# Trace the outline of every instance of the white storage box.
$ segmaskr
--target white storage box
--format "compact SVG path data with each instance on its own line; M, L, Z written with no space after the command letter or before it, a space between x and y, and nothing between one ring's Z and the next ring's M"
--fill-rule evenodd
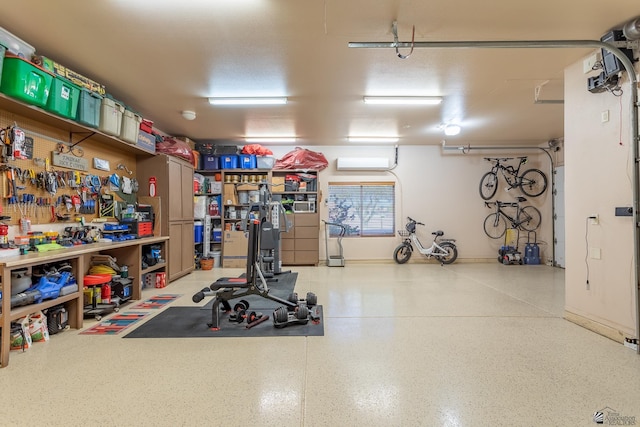
M120 134L121 139L134 145L137 141L142 117L132 111L125 109L122 118L122 122Z
M32 46L3 28L0 26L0 44L6 47L8 51L18 56L30 61L32 57L35 53L35 48Z
M101 118L99 128L102 132L115 136L120 136L120 134L124 109L123 105L111 98L103 97L101 104Z
M272 169L275 163L275 158L271 156L257 156L257 168L260 169Z

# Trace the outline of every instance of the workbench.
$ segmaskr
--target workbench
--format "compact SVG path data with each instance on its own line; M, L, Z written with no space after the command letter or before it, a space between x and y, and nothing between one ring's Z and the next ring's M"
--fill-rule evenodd
M119 242L86 244L53 251L41 252L30 252L24 255L0 258L0 286L3 294L0 317L0 367L5 367L9 364L11 330L10 326L12 321L38 311L63 303L69 315L69 324L71 328L80 329L83 324L83 279L89 268L91 256L98 253L110 255L116 258L118 265L127 265L129 269L129 274L134 280L132 299L136 300L141 299L141 279L143 274L166 269L169 253L167 245L169 237L149 237L140 239ZM53 299L43 301L38 304L32 304L11 309L11 272L16 269L57 262L68 261L72 266L73 273L78 283L78 291ZM161 245L161 257L165 262L156 264L142 270L142 259L145 247L152 245Z

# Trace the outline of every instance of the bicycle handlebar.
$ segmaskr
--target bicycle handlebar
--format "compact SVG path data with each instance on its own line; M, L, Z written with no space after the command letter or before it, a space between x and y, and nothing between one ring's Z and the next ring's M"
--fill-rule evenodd
M417 221L411 218L412 217L407 217L408 222L413 222L417 225L423 225L423 226L426 224Z
M485 157L484 159L491 162L492 161L496 161L498 162L503 161L507 161L512 159L514 158L497 158Z

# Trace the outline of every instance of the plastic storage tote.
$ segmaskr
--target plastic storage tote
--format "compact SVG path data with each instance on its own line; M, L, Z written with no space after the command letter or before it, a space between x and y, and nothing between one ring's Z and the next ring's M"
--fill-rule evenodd
M124 108L122 104L109 97L103 97L101 104L101 108L99 129L104 133L115 136L119 136L121 131L123 112L124 114Z
M2 73L2 66L4 59L6 49L1 43L0 45L0 79L1 79ZM0 81L1 83L1 80Z
M46 106L52 82L54 78L53 74L46 71L24 59L6 54L3 64L2 75L0 82L0 91L10 96L36 106L42 107Z
M130 110L126 109L125 110L122 117L122 122L120 135L119 135L121 139L134 145L137 141L141 123L142 117Z
M219 165L221 169L233 169L238 168L238 155L223 155L219 157Z
M100 111L102 99L102 96L94 92L92 92L82 87L81 89L76 121L84 125L92 127L98 127L100 122Z
M66 79L56 76L53 81L45 109L61 116L75 120L77 112L79 98L80 96L80 88Z
M257 167L257 163L256 156L255 154L240 154L239 157L240 168L243 169L254 169Z

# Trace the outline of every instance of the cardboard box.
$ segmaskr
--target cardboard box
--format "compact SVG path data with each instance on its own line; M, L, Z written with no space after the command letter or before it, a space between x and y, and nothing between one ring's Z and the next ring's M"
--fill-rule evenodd
M43 68L59 76L67 79L78 86L83 87L93 92L103 95L106 93L105 86L94 81L44 56L40 56L35 58L36 63L40 63Z
M213 194L222 194L222 190L223 186L222 187L222 182L218 181L210 181L210 193Z
M272 179L272 192L276 193L285 191L285 177L283 176L273 176Z
M229 184L225 183L224 185L223 196L222 200L224 205L238 205L238 199L235 184Z
M225 230L223 233L223 248L224 256L225 260L227 257L244 258L246 265L246 259L248 252L248 238L243 231L233 231Z
M222 267L225 268L246 268L247 258L245 257L233 257L223 256Z
M241 184L237 186L237 190L240 191L258 191L259 189L259 185L261 184L253 183L247 183L249 184L244 183L246 184Z

